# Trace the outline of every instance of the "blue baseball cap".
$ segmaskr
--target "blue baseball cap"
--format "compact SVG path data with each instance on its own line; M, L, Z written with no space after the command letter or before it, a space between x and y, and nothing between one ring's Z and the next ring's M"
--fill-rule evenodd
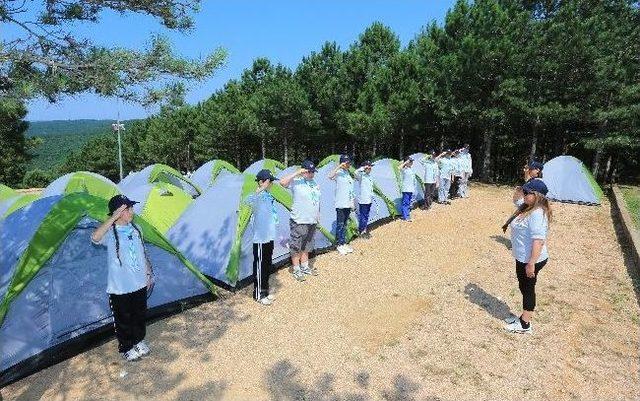
M139 202L131 200L123 194L114 196L109 200L108 205L108 211L109 209L108 215L110 216L119 208L124 205L131 207Z
M364 161L361 165L361 167L365 167L369 166L370 167L374 166L374 163L369 160Z
M530 161L528 165L528 168L532 170L535 169L542 171L544 165L540 162L534 161Z
M546 196L548 189L546 185L543 180L539 179L531 179L524 185L523 185L522 189L525 195L530 193L537 192L541 194Z
M257 173L256 176L256 181L262 181L266 180L275 181L278 179L274 177L271 171L267 169L263 169Z
M343 154L344 155L340 155L340 163L351 163L351 159L349 155Z
M315 172L317 171L315 163L312 161L308 159L304 161L303 161L300 167L310 172Z

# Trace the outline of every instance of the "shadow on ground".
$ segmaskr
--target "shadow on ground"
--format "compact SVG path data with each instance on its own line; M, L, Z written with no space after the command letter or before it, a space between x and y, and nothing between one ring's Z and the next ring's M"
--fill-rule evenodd
M490 294L476 284L474 283L468 283L465 287L464 291L465 297L471 302L481 307L492 316L497 319L502 320L508 317L512 314L510 308L505 302Z
M628 275L631 278L636 298L639 306L640 306L640 266L636 265L632 253L631 244L624 231L617 207L614 200L610 198L611 206L610 210L612 221L614 222L614 226L617 242L619 244L621 253L623 254L625 267Z
M244 302L242 298L222 292L218 300L196 308L187 310L166 322L165 326L147 325L147 340L152 348L152 354L141 361L132 363L125 363L119 356L116 343L112 342L99 349L87 352L80 357L85 359L81 362L72 359L66 360L16 384L11 399L18 401L31 401L44 399L46 391L50 389L52 384L56 384L55 399L68 400L108 400L102 393L111 394L117 393L123 395L123 399L142 400L168 399L183 400L213 400L222 398L228 386L226 382L218 380L205 381L201 384L181 390L172 398L167 395L189 380L186 373L172 371L172 363L186 354L192 355L193 363L205 364L209 362L209 355L200 351L205 345L218 340L224 336L231 325L247 319L251 316L237 311L237 304ZM216 323L213 327L209 324L199 324L205 319L210 319L211 313L203 308L214 308L216 313ZM78 385L76 378L80 376L93 378ZM6 389L2 394L7 397Z
M510 239L500 235L493 235L489 237L503 245L508 249L510 250L512 245Z
M390 401L418 401L416 400L436 401L441 399L433 396L425 398L417 398L421 388L420 384L401 374L396 375L391 383L382 389L371 389L370 374L364 371L358 373L352 378L357 389L344 391L336 388L335 377L334 373L324 373L315 378L311 384L306 383L301 375L301 370L295 366L287 358L274 364L271 369L265 372L265 384L271 400L278 401L310 400L315 401L363 401L375 398L380 398ZM374 397L373 391L380 393Z

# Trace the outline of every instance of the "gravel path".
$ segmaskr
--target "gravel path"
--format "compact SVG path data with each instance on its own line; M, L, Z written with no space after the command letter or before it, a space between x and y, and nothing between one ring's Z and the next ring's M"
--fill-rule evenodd
M630 277L633 267L623 256L611 219L609 203L600 207L554 204L555 220L551 226L549 245L551 260L538 277L538 303L533 336L504 333L502 320L510 311L518 312L521 302L508 241L499 228L511 209L509 188L474 185L471 199L455 201L452 206L413 212L414 223L396 221L373 230L374 239L354 242L355 253L343 258L333 251L314 260L321 274L302 283L294 282L284 269L272 278L278 299L272 307L262 307L250 299L250 289L192 309L150 325L148 338L154 350L151 357L135 364L124 364L117 356L114 340L2 389L7 400L337 400L586 399L636 399L640 397L640 319L638 297Z

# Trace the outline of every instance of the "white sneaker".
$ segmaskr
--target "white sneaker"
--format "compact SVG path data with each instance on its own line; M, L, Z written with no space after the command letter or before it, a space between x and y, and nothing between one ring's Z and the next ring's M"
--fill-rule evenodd
M518 333L522 334L531 333L532 331L532 325L530 322L529 327L530 328L523 328L522 326L519 318L512 323L509 324L504 328L508 331L514 333Z
M266 298L270 300L270 301L274 301L276 298L274 294L268 294Z
M354 252L354 249L349 245L345 244L345 245L342 246L346 249L346 250L349 254L350 253Z
M303 272L300 270L293 270L292 274L293 278L300 282L305 281L305 278Z
M515 321L519 319L519 317L515 315L511 314L511 315L507 317L504 319L505 323L510 324L514 323Z
M139 360L141 356L134 346L133 348L132 348L128 351L124 353L121 353L122 356L126 361L131 362Z
M344 245L340 245L335 249L342 255L347 255L349 253L347 249L346 249Z
M265 306L269 306L272 305L272 301L266 297L262 297L258 302L263 305Z
M145 356L149 354L151 350L147 343L143 340L138 343L139 344L134 345L134 349L137 351L140 356Z

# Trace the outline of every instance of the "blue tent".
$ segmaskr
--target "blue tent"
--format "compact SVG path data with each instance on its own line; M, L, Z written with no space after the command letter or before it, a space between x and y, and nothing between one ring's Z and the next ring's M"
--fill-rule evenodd
M601 204L603 194L602 190L595 180L591 173L580 160L572 156L558 156L544 164L543 175L543 179L549 190L548 197L557 201L593 205L597 205Z

